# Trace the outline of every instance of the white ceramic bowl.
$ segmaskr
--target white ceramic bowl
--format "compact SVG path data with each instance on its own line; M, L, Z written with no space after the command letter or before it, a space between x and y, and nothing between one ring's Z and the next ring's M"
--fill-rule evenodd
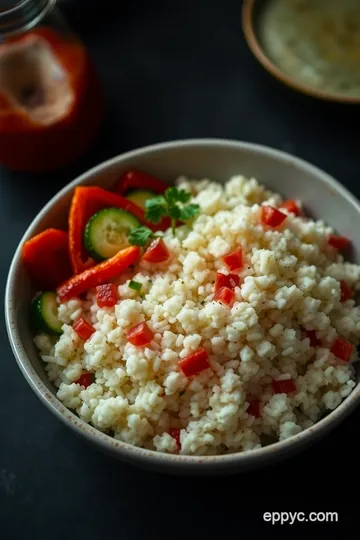
M209 139L177 141L146 147L118 156L90 170L69 184L50 200L26 231L14 256L9 273L5 297L5 311L8 334L13 351L21 371L36 394L55 415L76 433L103 451L121 460L146 468L168 473L197 475L226 474L266 465L283 458L313 443L340 422L360 403L359 373L357 373L357 386L338 408L312 427L291 438L260 449L222 456L206 456L202 457L171 455L145 450L111 438L85 423L65 407L55 396L55 389L47 379L44 368L33 343L28 321L28 306L34 292L27 277L21 261L21 244L48 226L66 226L68 209L73 189L79 184L110 186L120 173L130 168L138 168L159 176L170 183L179 175L184 174L197 179L207 177L222 183L235 173L256 177L259 181L288 198L298 198L303 201L305 210L308 215L322 218L354 241L351 257L355 262L360 262L360 235L354 233L360 229L360 206L355 197L328 175L312 165L276 150L242 142Z

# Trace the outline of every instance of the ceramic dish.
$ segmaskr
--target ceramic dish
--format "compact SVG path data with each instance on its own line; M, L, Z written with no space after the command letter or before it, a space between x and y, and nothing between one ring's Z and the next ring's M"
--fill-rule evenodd
M360 68L359 44L360 10L356 0L328 0L244 0L242 14L242 24L245 38L254 56L269 73L281 82L295 90L322 100L353 104L360 102Z
M264 466L288 456L313 443L332 429L348 415L360 401L359 373L356 374L356 386L348 397L333 411L313 426L283 441L262 448L232 454L213 456L193 456L161 453L133 446L104 434L85 422L64 406L56 396L56 390L47 378L43 364L34 345L28 318L28 307L34 292L26 274L21 259L21 247L25 241L46 228L66 226L69 203L75 187L81 185L96 185L108 188L123 171L135 168L144 170L169 182L181 175L186 175L191 178L210 178L221 183L237 174L257 178L260 183L288 198L301 200L307 216L320 218L353 239L353 261L360 262L360 239L351 233L360 227L360 207L355 197L328 175L310 164L273 149L246 143L223 140L186 140L166 143L139 149L116 157L88 171L65 187L51 199L27 229L14 256L9 273L5 297L5 310L7 330L15 357L24 376L36 394L54 415L81 437L99 449L121 460L145 468L168 473L197 475L224 474L250 470L250 468Z

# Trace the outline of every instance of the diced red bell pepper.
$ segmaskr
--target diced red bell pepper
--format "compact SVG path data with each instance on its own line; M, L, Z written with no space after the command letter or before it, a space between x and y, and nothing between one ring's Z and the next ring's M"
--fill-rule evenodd
M68 244L68 233L64 231L52 228L48 228L23 244L22 251L22 260L25 268L33 284L37 289L46 290L54 290L61 283L67 279L72 275Z
M330 350L337 357L346 362L349 361L354 349L354 345L347 341L341 338L337 338L334 342Z
M84 246L83 237L85 228L91 216L102 209L110 207L114 207L122 209L131 213L137 217L141 223L146 225L152 230L159 230L159 226L146 222L143 209L130 200L122 196L98 187L79 186L75 188L69 214L69 245L70 255L74 273L78 274L91 267L97 263L88 255Z
M88 372L87 373L83 373L75 382L81 386L83 386L86 388L92 384L93 380L93 374Z
M261 416L260 411L260 400L256 399L248 399L249 405L246 411L249 414L255 417L255 418L259 418Z
M113 307L117 303L119 298L118 291L117 287L112 283L108 283L106 284L100 285L96 287L96 300L98 307L102 308L105 307Z
M270 206L261 206L261 222L262 224L270 227L275 228L282 224L287 217L287 215L275 208Z
M180 429L178 428L169 428L169 435L175 439L177 445L177 449L179 452L181 448L180 435Z
M306 336L309 338L311 347L318 347L321 343L321 341L317 338L315 330L307 330L306 332Z
M141 346L148 345L152 340L154 336L153 332L145 322L142 322L131 328L127 333L127 339L132 345L137 346Z
M156 193L164 193L169 186L163 181L145 172L138 170L130 170L123 173L116 183L113 189L118 194L125 195L131 190L139 189L140 190L148 190L153 191Z
M223 261L228 267L230 271L237 270L241 269L243 266L243 254L242 249L240 249L236 251L224 256L222 259Z
M180 369L181 369L185 376L190 377L199 373L209 368L210 364L207 353L202 347L195 352L182 359L178 363Z
M353 296L353 291L352 289L345 281L341 280L340 283L340 287L341 297L340 299L342 303L352 298Z
M218 272L216 277L215 286L215 293L220 289L223 287L226 287L230 289L230 290L234 290L236 286L239 286L240 282L240 278L238 275L230 273L228 275Z
M296 386L293 380L291 379L287 379L285 380L273 380L272 382L272 386L275 393L278 394L283 393L288 394L292 393L296 391Z
M300 213L300 209L295 200L286 200L281 204L281 208L285 209L289 212L294 214L296 216L300 216L301 212Z
M57 288L57 293L62 303L72 298L77 297L95 287L108 281L112 280L137 261L139 257L140 250L138 246L131 246L120 251L111 258L104 261L67 280Z
M350 240L343 236L330 234L328 238L328 243L333 247L340 250L344 249L350 244Z
M158 238L153 240L150 245L147 249L142 257L143 260L153 263L158 263L166 261L169 257L169 252L162 238Z
M87 320L82 317L79 317L75 323L73 325L73 330L77 333L80 338L84 340L88 340L95 331L95 329Z
M214 300L224 304L226 305L230 305L234 302L235 298L235 294L234 291L224 286L216 292L214 296Z

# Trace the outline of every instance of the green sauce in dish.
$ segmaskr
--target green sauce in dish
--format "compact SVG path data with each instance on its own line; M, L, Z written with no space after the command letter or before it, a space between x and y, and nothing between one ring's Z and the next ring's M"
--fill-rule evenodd
M285 73L299 82L320 90L347 96L360 97L360 2L356 0L270 0L266 4L260 21L259 36L263 46L271 60Z

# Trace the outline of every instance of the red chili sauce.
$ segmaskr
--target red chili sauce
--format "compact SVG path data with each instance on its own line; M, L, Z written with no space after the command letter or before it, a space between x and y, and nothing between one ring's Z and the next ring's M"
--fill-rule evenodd
M101 85L87 52L83 45L75 39L61 36L48 28L38 28L19 38L12 39L0 45L0 163L11 169L34 172L47 171L66 165L82 154L93 141L99 129L104 113L104 103Z

